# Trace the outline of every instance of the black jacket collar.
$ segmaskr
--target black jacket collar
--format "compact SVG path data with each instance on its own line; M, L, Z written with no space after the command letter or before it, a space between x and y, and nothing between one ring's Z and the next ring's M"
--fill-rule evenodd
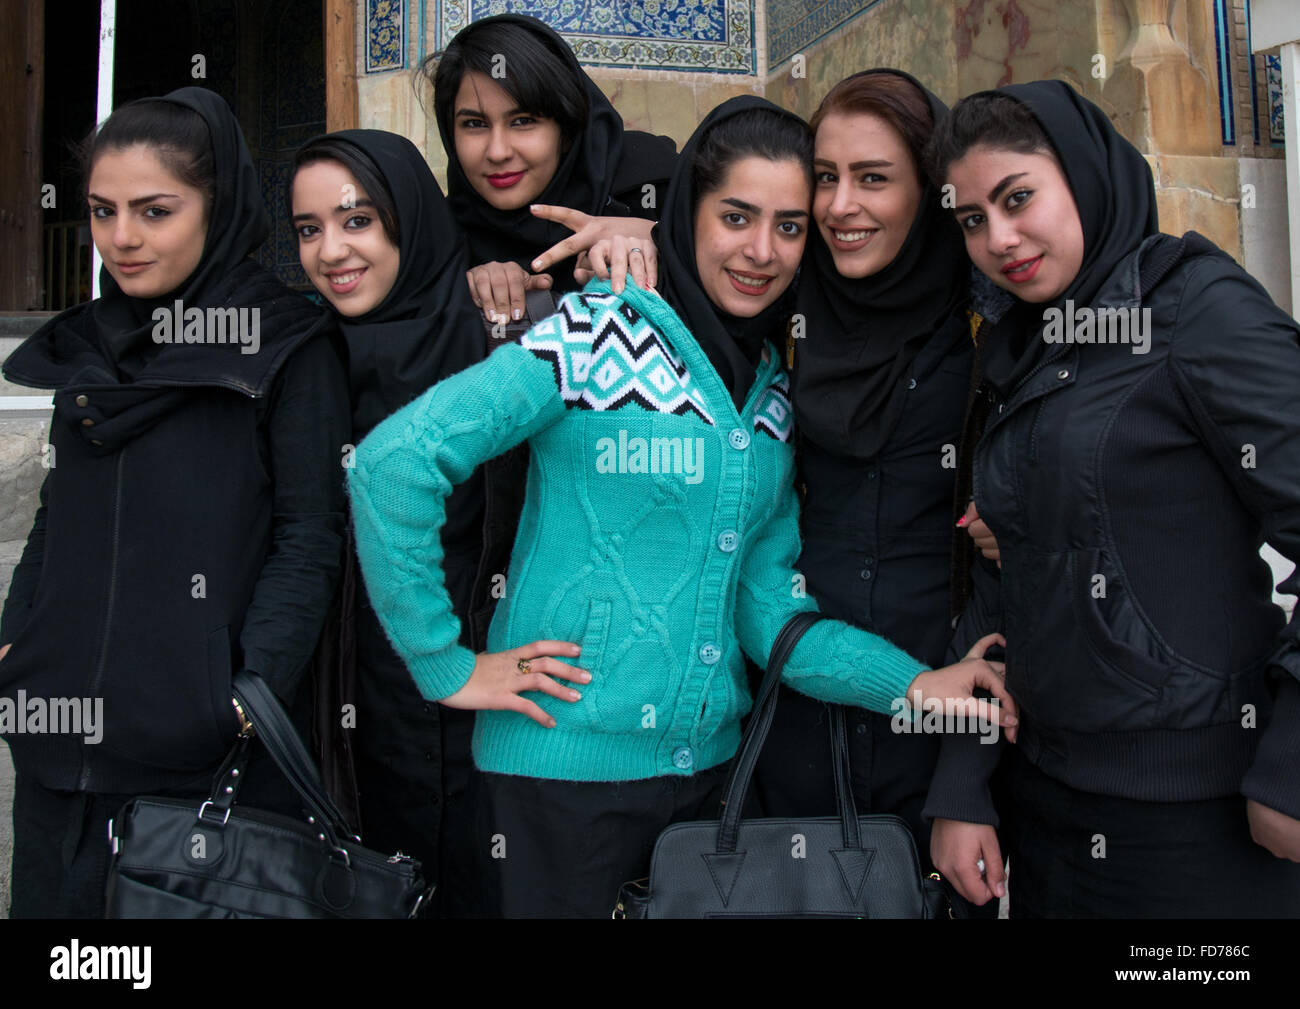
M12 353L2 369L7 380L28 387L59 390L74 386L132 386L138 389L205 386L227 388L253 398L263 398L289 355L315 333L334 324L328 316L249 259L234 272L242 282L236 307L255 308L259 311L259 346L255 353L244 353L239 343L160 344L131 379L121 375L99 339L91 309L93 302L75 306L46 323Z

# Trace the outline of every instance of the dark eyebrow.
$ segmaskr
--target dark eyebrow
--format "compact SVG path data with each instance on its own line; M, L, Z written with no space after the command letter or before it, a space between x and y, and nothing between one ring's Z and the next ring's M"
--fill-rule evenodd
M158 201L161 199L181 199L179 194L158 193L133 199L128 202L128 207L135 207ZM113 202L93 193L89 193L88 197L101 203L111 206L116 206Z
M1015 180L1024 176L1028 172L1021 172L1006 176L990 191L989 198L989 202L995 202L1006 188Z
M762 214L761 208L736 198L729 197L721 199L722 203L734 206L747 212L758 215ZM787 218L807 217L808 213L804 210L777 210L773 216L778 219Z
M1027 171L1006 176L991 190L988 198L990 203L997 201L1000 196L1011 183L1027 174ZM965 211L978 210L977 206L969 204L954 207L954 214L960 213Z
M350 207L338 206L333 209L333 213L346 213L364 207L375 207L373 201L366 199L356 200L355 206ZM296 223L303 220L314 220L318 216L313 213L299 213L291 216L291 223Z
M520 107L517 107L506 111L505 116L510 117L525 115L542 118L539 114ZM486 114L479 110L467 108L463 108L456 111L455 117L470 116L481 118L487 118Z
M894 163L884 159L874 159L855 162L848 165L848 171L858 171L866 168L887 167L894 167ZM835 163L827 159L814 159L814 164L819 165L824 165L832 168L836 167Z

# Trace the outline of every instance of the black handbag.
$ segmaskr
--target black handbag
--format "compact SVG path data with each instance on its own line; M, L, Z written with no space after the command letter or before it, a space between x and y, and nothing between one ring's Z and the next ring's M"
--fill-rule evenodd
M720 820L676 823L661 833L653 851L649 879L623 885L614 918L758 918L781 917L930 918L949 915L948 896L937 874L923 878L912 834L904 821L893 815L857 815L851 790L847 738L842 708L832 706L831 731L839 816L807 819L741 819L741 812L757 760L774 718L782 669L799 638L823 615L803 612L790 619L776 638L752 716L729 775Z
M277 698L258 675L243 670L234 677L233 691L260 739L305 805L306 820L235 805L253 738L241 737L217 774L211 794L197 809L193 801L142 796L129 801L109 824L112 854L107 886L107 918L359 918L414 917L426 897L419 863L400 853L391 857L363 848L327 792L294 727Z

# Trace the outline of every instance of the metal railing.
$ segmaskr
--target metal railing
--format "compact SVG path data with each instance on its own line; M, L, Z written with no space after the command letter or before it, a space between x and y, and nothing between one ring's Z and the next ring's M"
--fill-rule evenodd
M90 298L91 278L91 243L88 223L82 221L48 223L44 227L44 273L45 307L46 311L60 311Z

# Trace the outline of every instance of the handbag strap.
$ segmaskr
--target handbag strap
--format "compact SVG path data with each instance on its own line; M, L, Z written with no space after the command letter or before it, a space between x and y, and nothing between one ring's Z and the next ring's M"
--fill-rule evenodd
M525 291L525 318L530 327L553 315L557 310L557 302L553 292L549 288Z
M792 651L807 630L825 616L815 611L802 611L789 619L778 634L773 644L764 678L759 688L751 718L732 766L725 790L716 849L718 853L735 852L742 810L754 770L774 718L781 674ZM847 788L847 775L839 771L837 754L837 791L840 795L841 816L845 815L844 795ZM856 814L852 818L852 830L856 836ZM851 825L845 822L846 836ZM847 761L847 744L843 752ZM847 799L851 809L851 793Z
M240 702L258 737L265 745L272 758L302 800L331 847L339 848L336 834L357 837L324 787L318 771L282 704L259 675L249 670L242 670L233 677L233 692Z
M198 820L221 826L227 822L231 808L235 803L249 759L251 738L241 735L214 777L208 800L203 803L198 814Z
M846 849L861 849L860 828L851 785L851 774L845 714L842 705L829 705L830 715L830 730L837 802L842 825L844 845Z

